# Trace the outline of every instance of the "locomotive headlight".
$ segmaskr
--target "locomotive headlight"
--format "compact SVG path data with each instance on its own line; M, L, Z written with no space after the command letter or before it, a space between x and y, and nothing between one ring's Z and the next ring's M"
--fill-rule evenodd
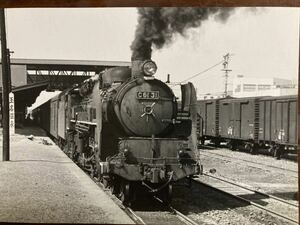
M148 76L152 76L156 73L157 69L157 67L155 63L156 62L154 62L150 60L147 61L146 60L142 66L142 69L145 75Z
M179 150L178 155L181 157L183 157L185 154L184 150Z
M129 153L129 149L124 149L123 153L124 151L124 156L127 157Z

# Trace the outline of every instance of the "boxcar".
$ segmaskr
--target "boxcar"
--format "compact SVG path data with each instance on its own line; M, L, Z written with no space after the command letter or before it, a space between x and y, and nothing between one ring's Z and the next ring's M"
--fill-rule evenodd
M237 148L238 146L242 145L251 151L255 151L256 146L254 145L258 143L258 117L259 103L258 105L259 98L240 98L236 99L225 99L220 101L220 118L219 123L220 135L221 137L229 140L229 147L233 149Z
M297 100L298 100L297 96L282 96L280 97L265 97L260 100L259 123L259 141L272 147L275 155L278 154L277 150L282 151L295 151L297 146Z
M198 134L198 138L201 142L203 144L205 140L205 139L209 139L213 141L214 143L218 145L219 143L219 109L220 99L210 99L212 100L198 101L198 124L199 128L197 134Z
M259 147L267 147L277 158L284 152L295 152L297 147L297 96L282 96L280 97L260 97L238 98L230 98L206 100L198 101L198 129L199 139L203 144L203 140L208 139L217 144L223 141L227 142L229 148L233 150L239 148L244 148L254 154Z

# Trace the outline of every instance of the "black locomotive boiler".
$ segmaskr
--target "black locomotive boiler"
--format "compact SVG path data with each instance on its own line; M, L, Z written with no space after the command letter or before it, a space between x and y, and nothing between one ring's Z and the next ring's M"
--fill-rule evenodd
M117 67L109 69L73 88L63 92L40 107L34 110L33 115L36 119L43 122L42 126L54 137L62 148L83 168L99 179L127 204L133 200L136 187L145 186L149 191L158 195L167 203L171 200L172 188L173 183L184 178L190 177L201 172L196 151L197 146L196 127L192 122L196 116L196 94L193 85L189 83L182 86L182 103L179 109L177 99L172 90L163 82L153 77L157 69L155 62L149 60L132 62L132 67Z

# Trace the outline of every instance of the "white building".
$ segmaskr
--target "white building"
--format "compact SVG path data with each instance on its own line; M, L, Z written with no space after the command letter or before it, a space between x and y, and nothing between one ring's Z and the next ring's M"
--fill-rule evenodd
M294 95L298 95L298 85L297 80L292 80L276 78L253 78L245 77L242 75L237 75L233 80L233 88L232 97L241 97L264 96L271 96Z
M215 99L224 98L225 96L224 92L217 92L219 93L215 93L199 94L197 95L197 99L200 100L205 99L203 100L208 99ZM228 96L232 96L232 91L229 90L227 94Z

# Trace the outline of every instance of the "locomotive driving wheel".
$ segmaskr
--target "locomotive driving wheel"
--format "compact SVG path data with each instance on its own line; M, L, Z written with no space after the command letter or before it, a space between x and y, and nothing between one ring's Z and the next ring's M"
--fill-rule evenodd
M119 179L118 179L114 177L113 176L110 188L111 189L111 193L117 196L120 194L120 183Z
M103 186L106 190L109 186L109 178L107 177L102 177L102 180L101 178L103 185Z
M120 186L120 190L119 197L123 204L124 205L129 206L131 203L131 186L129 181L122 181Z
M165 205L170 205L172 198L173 189L173 185L169 183L168 185L161 190L159 194L159 198L162 200Z

